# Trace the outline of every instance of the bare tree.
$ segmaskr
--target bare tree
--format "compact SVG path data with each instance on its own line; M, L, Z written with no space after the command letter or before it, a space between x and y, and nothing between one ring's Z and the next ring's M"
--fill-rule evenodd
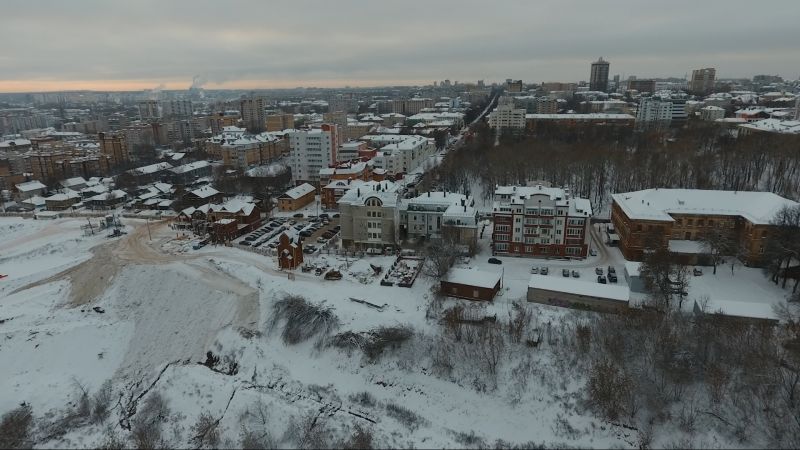
M22 448L30 448L33 444L31 433L33 428L34 420L31 405L24 403L18 407L4 414L0 420L0 447L13 449Z

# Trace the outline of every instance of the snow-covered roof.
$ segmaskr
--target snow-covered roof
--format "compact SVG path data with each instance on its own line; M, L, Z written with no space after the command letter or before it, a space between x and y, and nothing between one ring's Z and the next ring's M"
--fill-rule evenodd
M315 191L314 186L308 183L304 183L300 185L286 191L283 195L295 200L301 198L306 195L310 193Z
M534 195L545 195L555 202L555 206L560 207L569 207L568 215L573 217L578 216L588 217L592 215L592 209L590 201L586 199L570 197L568 191L562 188L546 187L540 184L535 186L498 186L495 190L495 198L501 197L501 201L495 201L493 205L493 210L497 210L503 203L512 204L523 204ZM507 200L502 198L507 196Z
M402 207L408 210L413 210L416 205L424 206L422 205L439 206L443 208L442 215L445 221L449 218L474 218L478 212L474 206L474 199L463 194L451 193L438 191L436 192L428 192L407 201Z
M573 120L599 120L603 119L618 120L635 120L634 116L627 114L597 113L587 113L585 114L525 114L526 120Z
M27 139L12 139L10 140L0 141L0 148L6 148L20 146L27 146L31 145L31 141Z
M205 160L198 161L182 165L170 169L171 172L177 174L181 174L185 173L204 168L210 166L209 162Z
M452 268L447 274L443 281L452 283L491 289L497 286L501 279L501 273L483 270L456 268Z
M174 166L166 162L160 162L162 163L157 163L133 169L130 172L134 174L143 175L151 174L159 172L165 170L170 169Z
M71 190L65 190L65 192L55 194L49 197L45 198L45 200L54 201L66 201L72 199L76 199L80 198L79 193Z
M668 247L671 252L685 254L701 254L706 252L703 247L703 243L701 241L683 240L668 240Z
M69 178L61 182L61 185L67 188L70 188L74 186L80 185L84 185L88 182L82 177L72 177L74 178Z
M529 283L529 288L545 290L606 299L619 301L628 302L630 297L630 289L626 286L607 284L576 280L572 278L566 278L558 276L538 275L531 275Z
M349 162L340 164L335 167L329 167L320 169L319 174L322 176L327 175L329 176L335 174L345 175L350 174L359 174L364 171L367 167L366 162L360 161L355 163Z
M794 206L798 203L769 192L704 190L694 189L648 189L634 192L613 194L612 198L629 218L634 219L672 222L673 218L668 214L692 214L742 216L753 224L768 224L778 211L785 206Z
M740 127L754 130L790 134L800 134L800 121L796 120L782 120L774 118L770 118L740 125Z
M324 188L327 189L339 189L355 187L361 185L366 182L360 179L347 180L343 180L339 179L340 180L334 180L327 184Z
M29 205L38 206L44 206L45 204L45 198L44 198L40 196L33 196L25 200L21 200L20 203L31 204Z
M343 204L348 204L356 206L362 206L369 198L376 198L381 201L382 205L386 207L396 206L398 204L399 196L398 190L400 186L394 182L388 181L369 181L352 188L342 196L338 203Z
M235 219L228 218L224 218L216 221L215 224L223 225L227 225L232 223L235 222Z
M758 302L749 302L715 299L709 299L705 306L705 314L720 314L733 317L750 318L777 320L772 303Z
M37 190L42 189L46 189L45 185L38 181L34 180L35 181L31 181L18 184L15 185L18 191L23 192L28 192Z
M211 197L220 193L210 185L207 185L200 188L190 191L190 193L202 199Z
M633 261L625 261L624 265L627 274L632 277L640 277L640 272L641 262Z

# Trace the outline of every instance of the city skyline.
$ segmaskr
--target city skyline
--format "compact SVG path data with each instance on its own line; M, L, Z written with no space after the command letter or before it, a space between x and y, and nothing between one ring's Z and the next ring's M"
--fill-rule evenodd
M189 88L195 76L205 88L218 89L422 85L445 79L461 81L519 79L527 82L588 81L591 63L600 55L611 64L610 75L649 77L683 77L700 67L716 67L718 78L748 78L760 73L775 74L792 79L800 75L800 53L793 41L800 4L788 1L771 3L781 14L743 2L726 2L724 11L717 5L682 1L642 8L628 0L607 4L506 1L491 9L476 1L409 2L403 8L353 1L333 9L317 1L267 3L243 0L222 6L209 2L102 2L94 0L66 3L41 0L3 2L0 35L8 45L1 56L0 92L27 92L77 90L104 91ZM747 33L730 23L747 24ZM616 11L626 11L625 16L615 17Z

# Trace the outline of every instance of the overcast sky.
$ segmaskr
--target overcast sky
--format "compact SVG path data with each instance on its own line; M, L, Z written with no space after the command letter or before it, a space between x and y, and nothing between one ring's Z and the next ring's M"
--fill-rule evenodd
M0 92L72 89L98 89L189 88L194 75L206 81L206 88L237 88L406 84L419 84L446 79L459 81L521 79L527 82L588 80L590 62L602 56L611 62L611 75L682 76L699 67L716 67L718 77L750 77L763 72L793 79L800 76L800 0L762 1L684 1L652 2L639 0L601 1L372 0L283 1L271 0L141 0L127 1L105 0L1 0L0 7Z

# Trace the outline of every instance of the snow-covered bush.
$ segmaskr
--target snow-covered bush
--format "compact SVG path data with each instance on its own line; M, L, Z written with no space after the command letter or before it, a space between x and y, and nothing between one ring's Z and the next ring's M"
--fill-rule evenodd
M305 341L316 335L326 336L339 326L339 320L331 308L309 302L304 298L300 296L287 295L273 304L273 317L271 322L270 329L274 329L282 320L284 324L281 337L285 344L297 344Z

